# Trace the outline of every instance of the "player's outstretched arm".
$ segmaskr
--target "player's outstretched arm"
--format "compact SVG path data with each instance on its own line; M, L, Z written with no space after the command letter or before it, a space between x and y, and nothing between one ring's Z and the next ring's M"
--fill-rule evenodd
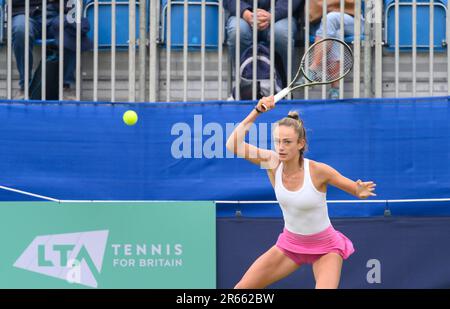
M330 166L322 163L321 166L322 171L324 172L327 180L327 183L361 199L365 199L371 196L376 196L376 194L374 193L376 185L373 181L364 182L360 180L354 181L347 178Z
M261 99L255 107L249 114L234 130L229 137L226 144L227 149L237 155L255 164L260 165L263 163L272 162L276 156L275 152L271 150L259 148L245 142L245 137L251 126L259 115L265 111L262 107L263 104L269 107L269 110L274 107L273 96L271 97L265 97Z

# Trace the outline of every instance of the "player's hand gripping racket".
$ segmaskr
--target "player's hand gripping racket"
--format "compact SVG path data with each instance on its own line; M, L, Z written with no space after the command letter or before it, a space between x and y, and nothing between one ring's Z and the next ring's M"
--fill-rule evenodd
M274 96L274 103L276 103L292 91L301 88L311 86L329 84L344 78L351 70L353 66L353 53L349 46L344 42L340 40L332 38L326 38L316 42L308 48L302 58L301 63L296 75L289 85ZM305 77L306 83L300 85L296 84L302 75ZM268 109L263 103L262 107L266 110Z

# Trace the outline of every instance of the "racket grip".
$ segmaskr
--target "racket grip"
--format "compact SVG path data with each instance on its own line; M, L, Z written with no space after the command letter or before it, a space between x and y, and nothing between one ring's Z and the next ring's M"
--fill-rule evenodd
M285 97L290 91L291 90L287 87L283 89L274 96L274 103L276 103Z

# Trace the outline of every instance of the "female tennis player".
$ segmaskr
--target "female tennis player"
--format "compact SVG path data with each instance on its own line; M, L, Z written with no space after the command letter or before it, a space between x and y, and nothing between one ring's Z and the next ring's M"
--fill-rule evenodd
M312 264L313 271L316 283L316 288L338 288L343 260L347 259L354 251L353 244L346 236L334 229L329 219L326 200L326 189L329 184L362 199L374 196L375 185L372 181L364 182L360 180L353 181L343 176L333 168L325 164L304 158L304 153L307 147L306 131L297 112L290 112L288 116L278 121L274 133L275 151L258 148L245 142L245 136L249 128L258 116L265 111L262 105L267 107L267 111L275 107L273 96L262 98L251 112L234 130L227 141L227 149L255 164L259 165L265 168L283 213L284 223L284 228L275 245L262 255L255 261L234 288L264 288L290 274L304 264Z

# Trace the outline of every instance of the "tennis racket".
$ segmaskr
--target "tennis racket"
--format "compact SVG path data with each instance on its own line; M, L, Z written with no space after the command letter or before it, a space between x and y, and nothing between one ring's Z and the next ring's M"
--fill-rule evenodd
M309 47L303 56L301 60L300 66L294 78L289 85L274 96L274 102L276 103L293 91L304 87L328 84L338 81L345 77L352 69L353 65L353 53L349 46L344 42L338 39L330 38L326 38L316 42ZM302 75L305 77L306 84L296 84ZM263 103L262 107L266 110L268 109Z

